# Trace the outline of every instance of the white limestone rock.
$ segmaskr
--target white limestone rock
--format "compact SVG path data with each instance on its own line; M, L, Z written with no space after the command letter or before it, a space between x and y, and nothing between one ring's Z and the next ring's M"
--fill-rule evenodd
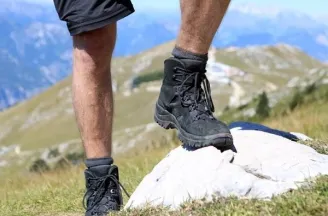
M328 174L328 156L317 153L314 149L279 136L259 131L232 130L235 145L239 153L235 153L229 150L222 153L214 147L208 147L193 151L189 151L181 147L174 149L146 176L132 195L125 208L141 208L145 206L165 206L176 210L184 201L195 200L205 198L209 200L214 196L224 197L235 196L242 198L253 198L268 199L274 196L297 188L308 179L322 174L324 175Z

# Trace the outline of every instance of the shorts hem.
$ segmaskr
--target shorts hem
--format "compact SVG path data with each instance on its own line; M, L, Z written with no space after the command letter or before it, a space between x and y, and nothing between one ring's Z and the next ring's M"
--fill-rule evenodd
M86 32L94 30L99 29L108 25L116 22L125 17L126 17L134 12L134 9L123 8L122 10L118 11L114 14L113 13L107 14L104 15L93 19L91 19L85 22L75 24L71 24L68 28L71 36L77 35Z

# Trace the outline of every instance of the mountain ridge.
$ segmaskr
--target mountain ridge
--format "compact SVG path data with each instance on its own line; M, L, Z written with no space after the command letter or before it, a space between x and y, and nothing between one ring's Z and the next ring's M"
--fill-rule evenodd
M40 5L29 3L4 1L0 10L0 23L2 27L0 34L0 60L2 67L0 71L0 110L7 108L46 89L69 75L71 66L71 41L64 22L60 22L53 6L49 5ZM259 13L264 9L251 9L247 11L231 7L213 41L213 46L219 48L234 47L246 47L254 45L271 45L279 43L286 43L300 48L308 54L320 60L328 61L328 28L325 23L310 16L284 10L280 10L273 16L262 16L267 13ZM119 22L118 39L115 51L115 56L131 56L158 45L172 40L176 37L179 27L180 19L178 14L171 14L163 16L152 14L136 13ZM13 76L8 73L17 74Z

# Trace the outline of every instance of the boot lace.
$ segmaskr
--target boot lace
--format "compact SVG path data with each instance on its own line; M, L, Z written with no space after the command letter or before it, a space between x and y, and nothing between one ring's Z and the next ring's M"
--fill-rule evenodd
M118 181L116 176L111 174L106 176L97 178L89 178L87 182L88 186L87 192L85 194L83 200L83 205L84 209L88 211L94 208L103 198L105 196L109 193L114 194L118 197L119 201L119 205L123 205L123 198L120 192L120 188L122 188L126 195L130 198L129 194L120 182ZM110 205L110 203L107 204Z
M207 118L214 119L212 114L215 110L211 95L210 83L205 75L206 71L202 72L195 72L184 69L176 66L174 76L173 74L173 79L180 82L177 90L177 94L181 97L181 102L182 106L189 108L190 112L196 111L194 117L195 120L203 119Z

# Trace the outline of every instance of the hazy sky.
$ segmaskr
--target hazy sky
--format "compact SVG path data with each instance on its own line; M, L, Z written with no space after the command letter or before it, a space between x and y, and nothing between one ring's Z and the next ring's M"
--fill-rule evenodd
M267 5L268 7L272 6L284 8L295 9L293 10L309 13L313 15L328 15L327 8L328 10L328 0L310 0L312 1L304 0L232 0L232 2L237 3L250 3L266 7ZM166 10L177 9L179 5L179 0L132 0L137 10L145 9L150 8L160 10ZM45 4L46 3L52 3L52 0L26 0L29 1L36 2ZM4 0L7 1L22 1L20 0Z

